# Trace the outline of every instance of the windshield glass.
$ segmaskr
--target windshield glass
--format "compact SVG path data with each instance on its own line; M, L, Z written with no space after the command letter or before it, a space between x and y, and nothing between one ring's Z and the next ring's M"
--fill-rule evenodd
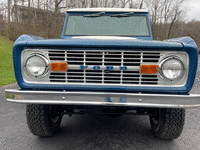
M127 17L107 16L101 16L93 17L85 15L86 16L80 15L69 15L68 17L66 30L65 31L65 35L94 35L98 36L98 35L102 36L103 35L110 35L129 36L150 36L147 23L147 19L145 15L132 15Z

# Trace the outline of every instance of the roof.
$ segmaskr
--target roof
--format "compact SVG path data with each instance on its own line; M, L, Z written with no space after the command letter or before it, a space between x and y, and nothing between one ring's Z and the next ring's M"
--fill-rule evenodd
M122 8L76 8L72 9L68 9L67 12L148 12L147 10L141 9L136 9Z
M17 5L15 4L13 7L14 9L12 9L12 13L14 13L14 11L15 8L23 10L28 10L29 9L29 10L38 12L38 11L42 12L51 13L53 14L55 12L48 10L40 9L31 7L29 8L27 6ZM59 13L61 14L65 16L65 14L63 13Z

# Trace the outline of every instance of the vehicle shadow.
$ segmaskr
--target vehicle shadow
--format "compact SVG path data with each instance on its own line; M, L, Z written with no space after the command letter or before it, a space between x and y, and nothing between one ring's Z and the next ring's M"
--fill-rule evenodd
M55 147L56 144L58 149L79 149L84 150L93 149L97 150L106 149L138 149L136 150L143 149L171 149L170 147L177 149L178 147L174 140L159 140L152 134L149 121L148 116L123 116L115 118L111 118L105 115L89 115L85 116L74 116L72 117L64 116L59 132L55 136L48 138L37 138L37 143L46 147L48 144L48 147ZM52 143L48 141L54 141Z

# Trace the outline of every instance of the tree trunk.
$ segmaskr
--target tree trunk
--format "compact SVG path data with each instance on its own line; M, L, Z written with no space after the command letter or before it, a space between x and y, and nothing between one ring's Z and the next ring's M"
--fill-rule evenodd
M40 0L38 0L37 7L39 10L40 8Z
M105 4L104 7L107 7L108 2L109 1L105 0Z
M140 9L142 9L143 4L143 0L142 0L140 6L139 10Z
M30 13L30 0L28 0L28 23L31 23L32 21L32 17Z
M14 0L14 19L15 17L14 21L18 23L18 18L17 5L17 0Z
M10 23L10 0L8 0L8 23Z
M93 0L91 0L91 8L94 7Z
M86 0L83 0L82 3L82 8L85 8L86 6Z
M55 11L54 9L55 15L58 11L58 0L55 0Z
M176 13L170 25L169 31L168 34L168 40L170 38L172 27L175 21L176 21L177 15Z
M112 6L113 8L116 4L116 0L112 0Z

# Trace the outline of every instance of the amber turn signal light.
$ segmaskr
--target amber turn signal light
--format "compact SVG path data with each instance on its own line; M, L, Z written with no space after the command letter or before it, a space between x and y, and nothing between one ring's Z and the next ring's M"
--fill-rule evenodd
M140 65L140 72L146 74L150 74L157 73L158 67L157 65Z
M67 63L63 62L54 62L56 63L51 63L51 71L67 71Z

